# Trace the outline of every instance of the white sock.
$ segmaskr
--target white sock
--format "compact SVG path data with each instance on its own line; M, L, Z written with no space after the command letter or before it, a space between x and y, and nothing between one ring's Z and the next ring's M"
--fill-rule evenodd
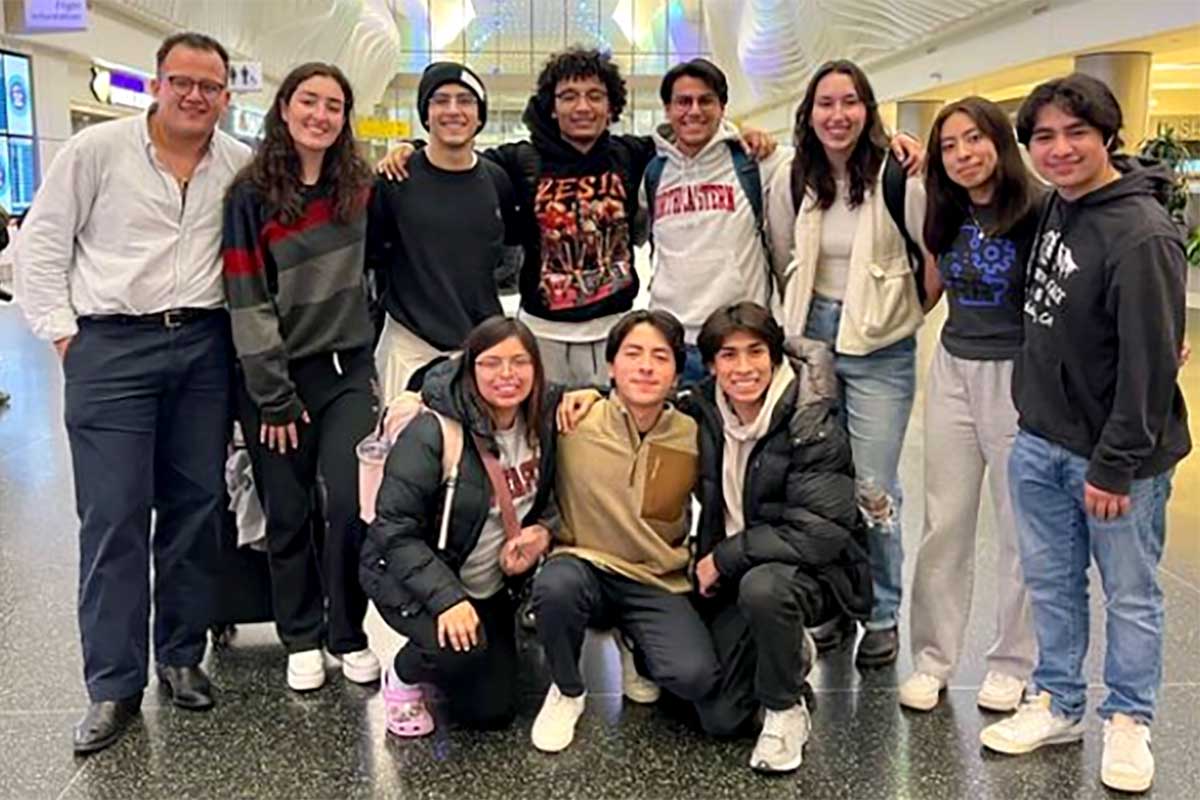
M389 666L387 671L388 683L392 686L402 689L415 690L421 689L420 684L411 684L404 681L396 671L394 665Z

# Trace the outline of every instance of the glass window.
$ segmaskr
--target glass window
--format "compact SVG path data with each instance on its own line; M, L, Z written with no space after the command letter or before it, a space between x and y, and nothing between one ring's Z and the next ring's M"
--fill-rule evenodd
M402 50L397 67L400 73L419 74L432 60L447 59L466 62L487 82L490 76L516 76L529 87L513 91L513 78L506 78L503 92L495 91L489 101L489 122L480 139L480 145L525 137L527 132L520 118L536 79L548 57L573 43L606 50L625 76L659 76L677 61L708 55L703 0L408 0L397 5L397 24L401 34ZM621 124L612 129L649 134L663 113L655 92L632 98ZM412 109L412 91L387 97L395 107Z

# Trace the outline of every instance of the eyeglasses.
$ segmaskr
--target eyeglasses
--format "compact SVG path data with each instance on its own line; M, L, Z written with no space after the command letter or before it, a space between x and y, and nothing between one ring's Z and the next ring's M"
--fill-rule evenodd
M680 109L690 109L693 105L697 105L703 110L711 110L719 105L719 98L714 94L705 94L696 97L685 95L680 95L674 96L671 100L671 104Z
M478 100L476 96L470 93L451 94L435 94L431 96L430 103L433 107L441 109L449 108L453 105L463 108L475 108L478 104Z
M506 365L512 372L534 369L533 358L527 355L521 355L510 358L490 357L477 359L474 364L479 371L487 373L497 373L502 371Z
M198 88L201 95L207 101L214 101L225 88L224 84L206 80L198 80L187 76L177 75L167 75L166 80L171 89L177 96L184 98L190 95L194 89Z
M556 101L568 106L574 106L582 97L589 106L598 106L604 103L608 100L608 95L606 91L597 89L582 93L572 90L565 91L555 94Z

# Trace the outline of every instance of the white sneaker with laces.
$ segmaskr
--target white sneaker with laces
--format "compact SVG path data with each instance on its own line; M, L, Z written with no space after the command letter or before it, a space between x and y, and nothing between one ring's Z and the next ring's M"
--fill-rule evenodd
M1019 708L1025 689L1025 681L1017 677L996 671L988 671L980 688L977 697L977 705L987 710L999 712L1005 712L1014 711Z
M929 711L935 708L938 704L941 691L945 688L945 683L937 677L924 672L916 671L910 675L900 687L898 699L901 706L912 710L923 711Z
M1049 693L1041 692L1025 700L1013 716L984 728L979 736L983 746L995 751L1011 755L1026 754L1045 745L1076 742L1082 739L1084 732L1083 721L1073 721L1053 713Z
M654 682L640 674L637 670L632 651L627 647L620 633L615 633L614 638L617 645L621 663L623 695L631 701L640 704L652 704L658 701L662 692Z
M1101 780L1104 785L1112 789L1125 792L1145 792L1152 784L1155 766L1150 746L1151 737L1149 727L1126 715L1118 713L1104 723L1104 743L1101 770Z
M750 766L756 770L766 772L788 772L797 769L802 763L804 745L808 740L811 728L811 718L802 699L795 705L783 711L765 710L763 726L750 758Z
M542 706L534 722L531 733L532 744L540 751L553 753L560 752L570 745L573 740L577 722L584 710L586 693L576 697L568 697L562 694L557 686L552 683Z
M369 684L379 680L381 672L380 663L370 648L340 655L343 675L349 681L360 684Z
M324 655L320 649L312 649L289 654L287 665L287 684L290 689L297 692L310 691L320 688L325 683L326 677Z

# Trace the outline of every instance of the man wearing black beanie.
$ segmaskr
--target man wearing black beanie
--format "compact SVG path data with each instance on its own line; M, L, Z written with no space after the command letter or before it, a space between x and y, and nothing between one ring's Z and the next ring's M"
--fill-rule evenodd
M504 245L516 236L515 193L505 171L490 161L479 159L474 151L475 137L486 123L487 91L475 72L454 62L435 62L426 69L417 88L417 106L422 125L430 132L430 142L409 161L409 179L401 184L380 178L373 193L368 220L368 263L380 283L386 318L375 356L385 402L406 388L417 388L427 366L457 351L469 330L488 317L502 313L494 275L503 262Z
M418 86L417 107L422 125L429 132L429 106L431 97L436 90L447 84L455 84L465 88L475 95L478 111L478 128L476 133L485 126L487 115L487 99L486 90L478 75L464 65L453 62L433 62L425 69Z

